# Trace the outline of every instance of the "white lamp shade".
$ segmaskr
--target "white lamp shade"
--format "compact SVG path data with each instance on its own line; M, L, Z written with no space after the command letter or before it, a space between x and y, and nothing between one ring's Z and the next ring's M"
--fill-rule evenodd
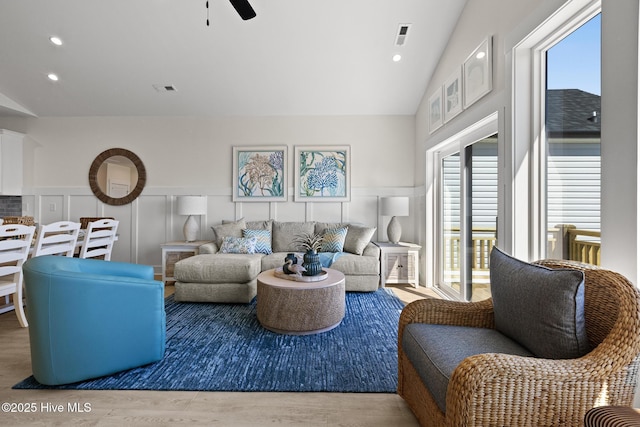
M177 200L178 204L177 210L179 215L203 215L207 213L207 201L206 197L202 196L178 196Z
M380 200L380 210L382 216L409 216L409 198L402 196L395 196L391 197L382 197Z

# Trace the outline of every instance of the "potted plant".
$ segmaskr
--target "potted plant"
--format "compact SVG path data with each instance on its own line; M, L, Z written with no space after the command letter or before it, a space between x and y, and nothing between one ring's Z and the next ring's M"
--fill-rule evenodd
M302 273L307 276L314 276L320 274L322 271L322 267L319 258L318 252L322 246L323 234L315 233L306 233L298 236L294 239L294 243L304 248L306 252L303 257L303 267L307 270Z

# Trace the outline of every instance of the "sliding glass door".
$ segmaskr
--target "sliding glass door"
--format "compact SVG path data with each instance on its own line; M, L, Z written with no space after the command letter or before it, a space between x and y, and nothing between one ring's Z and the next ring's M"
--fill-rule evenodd
M497 135L493 135L461 147L459 151L444 153L440 156L440 231L440 290L455 298L471 301L484 299L490 297L488 264L490 252L496 241L496 223L498 207L498 152Z

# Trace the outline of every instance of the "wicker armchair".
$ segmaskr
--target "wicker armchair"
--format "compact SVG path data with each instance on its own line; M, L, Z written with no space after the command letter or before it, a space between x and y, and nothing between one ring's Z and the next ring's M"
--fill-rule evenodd
M403 328L411 322L494 328L492 299L471 303L431 299L418 300L405 307L400 317L398 344L398 392L406 401L423 426L582 426L585 414L592 407L604 405L631 406L640 363L640 294L630 282L618 273L584 264L555 260L543 260L536 263L552 268L577 268L585 272L585 321L589 341L593 350L579 359L552 360L491 353L472 356L463 360L454 371L449 381L446 398L446 413L442 413L402 349Z

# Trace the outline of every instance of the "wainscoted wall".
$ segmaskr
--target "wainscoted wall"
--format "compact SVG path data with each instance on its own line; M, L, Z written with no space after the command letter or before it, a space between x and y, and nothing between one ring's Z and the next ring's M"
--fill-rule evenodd
M24 215L33 215L38 223L49 223L62 220L77 220L84 216L113 216L120 221L118 232L119 239L114 248L112 260L152 265L160 272L161 268L161 244L168 241L183 240L183 227L186 217L176 214L176 195L207 195L208 213L199 217L201 240L213 239L210 227L226 220L245 218L249 220L271 219L282 221L354 222L379 228L375 240L386 240L386 228L390 218L379 216L378 198L389 195L409 196L413 203L413 188L352 188L352 202L297 203L292 201L263 203L259 202L245 203L232 203L230 189L226 191L198 188L187 189L163 188L145 188L142 195L131 204L123 206L110 206L99 201L88 188L41 189L23 197L22 207ZM417 241L413 217L399 218L403 228L403 240Z
M183 239L182 228L186 218L176 215L175 196L180 195L204 195L208 197L208 213L200 218L202 239L213 238L209 227L225 219L275 219L281 221L301 221L306 220L355 222L379 227L378 238L386 240L386 225L390 218L378 217L377 199L382 196L393 195L414 196L415 118L411 116L333 116L319 117L292 116L288 117L148 117L0 118L0 127L24 133L24 168L23 213L34 216L39 223L47 223L63 219L76 220L82 216L113 216L121 221L113 259L160 266L161 258L160 243ZM351 201L343 203L322 202L300 203L292 201L295 146L349 145L351 149ZM233 146L259 146L286 145L288 149L288 202L268 203L257 202L233 203L231 199ZM147 182L141 196L129 206L105 206L91 193L88 183L88 170L95 157L104 150L115 147L130 150L140 157L147 172ZM406 240L416 241L412 216L401 219Z

